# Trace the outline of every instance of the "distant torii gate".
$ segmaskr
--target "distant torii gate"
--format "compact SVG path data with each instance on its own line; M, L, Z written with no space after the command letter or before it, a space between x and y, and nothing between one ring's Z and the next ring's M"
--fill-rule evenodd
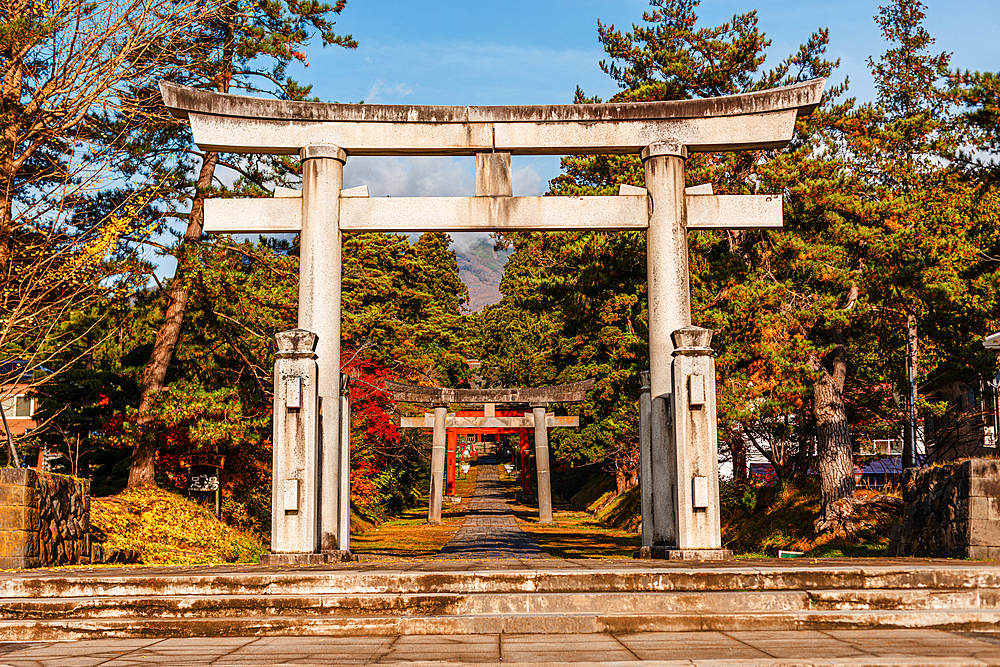
M160 89L170 113L190 121L195 142L205 151L298 155L302 162L302 191L276 190L274 199L210 199L205 202L206 233L300 233L299 328L290 342L303 345L309 332L316 334L315 383L282 374L286 388L275 399L273 506L287 508L273 516L272 562L311 562L342 557L349 548L348 475L349 442L341 435L340 358L341 232L637 230L646 231L650 382L649 455L642 480L652 506L642 540L652 554L673 558L718 558L732 555L721 547L714 378L709 332L691 327L686 230L781 228L781 195L715 196L705 189L685 190L684 164L689 152L718 152L780 148L792 139L796 118L809 113L819 104L826 80L818 79L785 87L725 97L658 102L537 106L457 107L296 102L214 93L161 81ZM367 198L367 191L343 191L343 167L349 155L476 155L475 197ZM613 197L512 197L510 162L511 155L640 154L644 165L645 189L625 187ZM279 432L279 411L298 421ZM308 351L295 346L288 359L304 359ZM282 404L284 396L291 396L296 406ZM315 401L300 390L316 391Z
M575 427L579 425L578 417L557 417L546 411L550 403L578 402L586 399L586 392L594 386L594 379L581 382L538 388L455 389L417 386L386 382L386 388L392 392L395 401L433 405L433 414L427 414L422 417L401 419L401 428L433 428L433 441L428 519L429 523L441 523L448 428L494 428L517 430L532 428L534 432L537 478L539 517L541 523L552 523L551 487L549 464L548 429L555 427ZM478 404L494 408L493 413L475 417L448 416L448 408L451 403ZM496 403L517 404L529 404L531 412L497 416L494 411Z

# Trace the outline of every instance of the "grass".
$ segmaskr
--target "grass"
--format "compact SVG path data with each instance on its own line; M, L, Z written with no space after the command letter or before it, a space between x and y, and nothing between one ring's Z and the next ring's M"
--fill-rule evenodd
M798 551L811 558L879 557L888 556L888 532L899 517L871 511L861 516L866 525L854 541L848 541L843 534L815 534L813 524L819 515L820 503L818 481L807 480L802 482L761 486L742 484L724 485L721 493L722 507L722 543L740 558L776 557L778 550ZM859 490L860 495L876 493L868 490Z
M119 496L107 498L93 498L91 502L91 526L95 534L104 534L104 550L117 549L139 551L142 565L193 565L244 562L256 562L266 549L257 538L229 526L204 507L180 495L150 486L124 490Z
M468 475L456 479L455 495L463 498L460 504L445 504L442 508L442 525L431 525L427 523L428 507L428 498L424 495L421 504L408 510L401 516L375 527L370 527L351 536L351 548L354 553L365 556L387 558L414 558L421 559L434 557L454 535L463 523L469 500L476 488L477 466L473 465Z

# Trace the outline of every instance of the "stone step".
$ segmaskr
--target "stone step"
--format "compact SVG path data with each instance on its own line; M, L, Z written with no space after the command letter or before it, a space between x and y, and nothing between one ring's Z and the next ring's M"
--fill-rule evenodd
M891 590L843 590L580 593L492 593L470 594L436 593L406 594L289 595L196 595L129 597L118 596L0 599L0 619L18 620L67 619L200 619L211 618L246 619L269 616L373 617L395 615L440 616L481 616L537 614L657 614L691 612L704 614L801 611L938 610L963 609L1000 610L1000 591L987 589Z
M994 631L1000 621L1000 610L952 609L948 610L908 610L739 612L706 614L695 612L598 614L506 614L463 616L408 615L363 617L313 616L273 616L230 618L152 619L76 619L0 621L0 640L17 642L122 637L158 637L295 636L361 636L477 634L572 634L662 632L859 629L868 628L929 628L970 631Z
M1000 590L1000 569L993 563L934 562L927 564L867 561L860 564L803 566L742 564L683 567L653 567L636 565L629 561L580 567L580 561L551 561L531 569L518 564L490 563L491 570L470 570L468 562L421 564L425 571L405 571L368 567L282 570L248 566L244 568L138 568L134 570L86 571L40 571L11 574L0 582L0 598L133 597L200 595L319 595L456 593L611 593L685 591L934 590Z

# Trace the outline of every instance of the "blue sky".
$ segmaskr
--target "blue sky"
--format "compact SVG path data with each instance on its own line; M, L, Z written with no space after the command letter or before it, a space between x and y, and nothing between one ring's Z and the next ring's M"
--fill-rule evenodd
M311 66L292 65L290 74L302 83L313 84L313 94L326 101L396 104L476 105L571 103L576 87L607 100L619 88L598 66L605 56L597 37L597 20L624 30L641 21L649 0L510 0L498 3L451 0L349 0L336 25L340 34L352 33L359 43L358 50L315 46L306 49ZM831 28L829 58L842 60L832 80L850 79L850 94L864 101L874 98L874 88L867 66L869 55L877 59L886 48L873 18L878 12L879 0L768 0L757 6L760 29L772 40L766 67L788 56L819 27ZM474 158L353 158L345 166L345 187L367 184L372 196L471 196L474 192ZM934 51L951 51L953 68L1000 71L1000 0L927 0L925 25L936 40ZM559 174L559 157L513 157L514 195L526 196L543 194L549 180ZM747 0L704 0L698 9L701 26L715 26L755 7ZM481 234L452 234L458 247L485 235ZM160 273L173 273L172 257L161 261Z
M645 0L511 0L501 3L458 2L454 1L349 0L337 24L342 32L351 32L361 45L355 52L331 47L309 49L311 67L294 73L315 86L314 92L326 101L431 104L537 104L570 102L577 84L589 93L607 97L618 91L614 83L597 66L603 55L596 33L597 20L628 29L650 5ZM772 40L772 62L791 52L819 27L831 28L831 55L842 60L843 70L850 75L859 98L871 97L873 90L865 62L870 54L877 57L885 48L873 19L878 10L878 1L845 0L841 2L771 1L758 5L759 26ZM995 0L928 0L926 24L940 49L953 52L956 66L996 70L1000 53L1000 3ZM744 0L705 0L698 9L702 25L715 25L755 6Z
M616 85L597 65L604 56L596 34L597 20L628 30L649 6L645 0L510 0L498 3L446 0L350 0L338 20L339 32L353 34L360 44L358 50L312 47L307 51L311 66L292 68L294 78L314 85L313 93L325 101L412 104L476 105L570 103L577 84L589 94L607 98L617 92ZM878 12L878 0L812 1L771 0L758 5L759 26L773 41L767 62L774 63L791 53L818 27L831 28L830 56L843 62L834 79L850 78L852 95L869 100L875 95L866 62L869 56L877 57L886 49L873 18ZM373 196L472 195L474 160L467 158L352 158L345 171L345 186L368 184ZM996 0L928 0L926 27L936 39L935 51L952 51L954 67L995 71L1000 68L1000 2ZM558 171L558 157L514 157L515 195L541 194ZM698 9L702 26L715 25L754 7L753 3L734 0L705 0Z

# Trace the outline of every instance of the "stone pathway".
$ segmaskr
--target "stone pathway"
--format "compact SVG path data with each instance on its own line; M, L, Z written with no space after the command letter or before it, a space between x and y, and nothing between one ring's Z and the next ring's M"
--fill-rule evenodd
M60 642L0 643L0 667L256 667L280 665L306 667L369 664L391 665L444 663L487 665L586 663L592 665L655 664L659 667L752 667L781 664L802 667L940 667L983 667L1000 665L1000 634L951 632L923 629L875 630L708 632L524 635L519 634L320 637L246 637L149 639L103 639Z
M549 557L518 525L504 495L504 487L499 481L496 461L493 456L480 456L476 462L477 470L477 484L462 527L435 558L442 559L468 560L491 559L540 559Z

